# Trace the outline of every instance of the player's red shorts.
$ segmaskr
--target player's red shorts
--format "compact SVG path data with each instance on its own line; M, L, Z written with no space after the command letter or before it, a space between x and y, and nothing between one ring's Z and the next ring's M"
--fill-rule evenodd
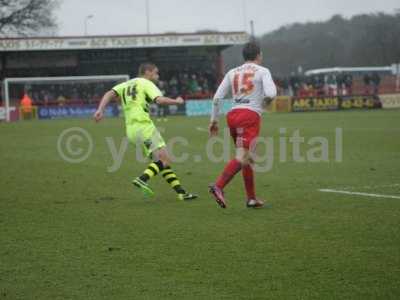
M234 140L236 147L240 148L241 147L248 149L255 146L254 140L258 137L260 129L260 118L259 114L254 111L247 109L232 109L227 115L227 123L229 127L231 136Z

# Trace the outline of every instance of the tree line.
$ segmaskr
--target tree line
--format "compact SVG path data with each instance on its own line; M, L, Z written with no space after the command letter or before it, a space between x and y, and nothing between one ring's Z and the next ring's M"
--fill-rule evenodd
M324 22L295 23L281 27L258 38L265 57L265 63L273 72L277 76L286 76L293 72L317 68L341 66L370 66L389 65L393 63L400 63L400 10L392 14L380 13L356 15L350 18L345 18L340 15L336 15ZM59 6L61 0L0 0L0 37L19 36L36 36L56 33L57 25L54 14L55 9ZM241 46L234 46L224 51L224 58L227 68L235 66L241 63Z
M269 33L263 35L257 39L263 50L265 63L277 76L286 76L301 69L305 70L319 68L341 66L347 67L358 66L372 66L389 65L393 63L400 63L400 10L392 14L380 13L356 15L350 18L345 18L340 15L336 15L324 22L296 23L282 27ZM232 67L241 63L241 47L237 46L224 50L224 57L227 68Z

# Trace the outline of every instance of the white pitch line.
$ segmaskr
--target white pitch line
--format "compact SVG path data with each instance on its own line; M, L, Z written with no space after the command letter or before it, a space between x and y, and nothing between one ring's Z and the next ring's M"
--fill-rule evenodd
M383 198L400 199L400 196L387 195L377 194L366 193L358 192L353 192L340 190L328 189L319 189L320 192L336 193L352 195L366 196L369 197Z
M196 130L203 132L208 132L208 130L202 127L196 127Z
M342 189L374 189L385 187L395 187L400 186L399 182L394 184L390 184L378 185L373 186L369 185L361 186L342 187Z

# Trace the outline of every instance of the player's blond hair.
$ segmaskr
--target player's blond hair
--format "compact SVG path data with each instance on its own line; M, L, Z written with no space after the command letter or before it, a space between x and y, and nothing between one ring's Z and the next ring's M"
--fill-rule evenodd
M147 71L151 71L155 69L156 68L158 67L153 63L147 62L145 63L140 64L138 71L139 76L144 76Z

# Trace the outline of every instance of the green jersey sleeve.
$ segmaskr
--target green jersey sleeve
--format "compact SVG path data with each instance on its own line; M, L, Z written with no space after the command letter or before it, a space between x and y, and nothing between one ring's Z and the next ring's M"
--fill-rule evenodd
M158 97L164 96L162 94L162 93L156 85L152 82L147 80L145 85L144 88L145 93L147 97L151 99L151 101L153 101Z
M123 91L127 84L125 83L127 82L123 82L123 83L118 84L111 89L114 91L121 99L122 97L122 95Z

